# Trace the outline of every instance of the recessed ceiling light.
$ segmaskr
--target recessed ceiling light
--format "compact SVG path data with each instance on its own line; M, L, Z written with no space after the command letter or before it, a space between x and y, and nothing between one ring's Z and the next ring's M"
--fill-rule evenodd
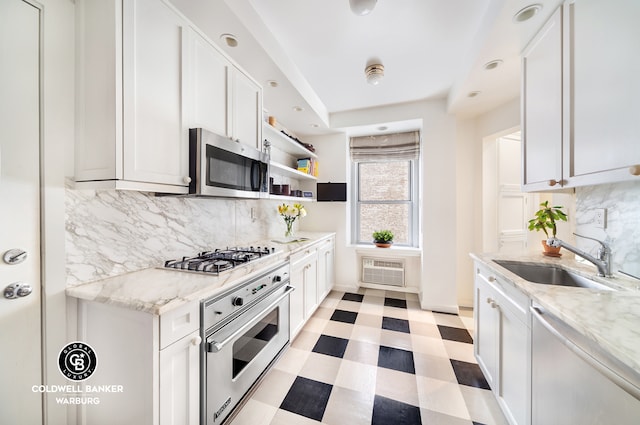
M479 91L471 91L473 92L469 92L467 96L470 98L473 98L478 96L481 92Z
M279 83L277 81L273 80L268 80L267 83L269 86L273 88L278 87Z
M304 111L304 108L299 106L296 106L292 107L293 110L297 112L301 112Z
M384 131L388 129L388 127L386 126L381 126L377 127L377 130L382 131Z
M231 47L235 47L238 45L238 41L236 37L232 34L227 33L220 35L220 39L224 41L227 46Z
M514 15L513 20L517 23L524 22L532 18L544 7L540 4L533 4L527 6L520 10Z
M488 62L483 66L485 70L492 70L496 68L502 64L504 62L501 60L494 60L489 62Z

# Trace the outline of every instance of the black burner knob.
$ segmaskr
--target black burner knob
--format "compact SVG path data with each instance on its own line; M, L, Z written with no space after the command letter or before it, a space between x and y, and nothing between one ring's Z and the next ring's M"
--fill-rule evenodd
M232 305L235 306L242 306L243 304L243 298L241 297L236 297L232 299Z
M282 281L282 277L278 275L277 275L273 277L272 282L280 282Z

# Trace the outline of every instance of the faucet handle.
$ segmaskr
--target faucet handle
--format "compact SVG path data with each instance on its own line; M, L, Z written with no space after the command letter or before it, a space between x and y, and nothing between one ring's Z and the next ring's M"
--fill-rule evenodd
M602 260L606 260L608 255L611 253L610 247L604 242L594 238L581 235L577 234L578 233L573 233L575 236L587 239L592 240L599 243L600 245L598 249L598 259Z

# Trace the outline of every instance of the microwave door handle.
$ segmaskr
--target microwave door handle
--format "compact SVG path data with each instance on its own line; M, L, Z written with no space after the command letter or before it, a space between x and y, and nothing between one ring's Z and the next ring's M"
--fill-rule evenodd
M254 191L259 191L260 189L260 182L261 178L260 173L260 163L257 161L253 161L251 165L250 178L251 190Z

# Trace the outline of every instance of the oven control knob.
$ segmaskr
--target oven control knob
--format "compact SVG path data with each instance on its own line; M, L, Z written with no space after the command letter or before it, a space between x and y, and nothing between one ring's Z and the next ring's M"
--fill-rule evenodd
M243 298L241 297L236 297L232 299L232 305L235 306L242 306L243 304Z
M273 277L272 282L280 282L282 281L282 277L279 275L277 275Z

